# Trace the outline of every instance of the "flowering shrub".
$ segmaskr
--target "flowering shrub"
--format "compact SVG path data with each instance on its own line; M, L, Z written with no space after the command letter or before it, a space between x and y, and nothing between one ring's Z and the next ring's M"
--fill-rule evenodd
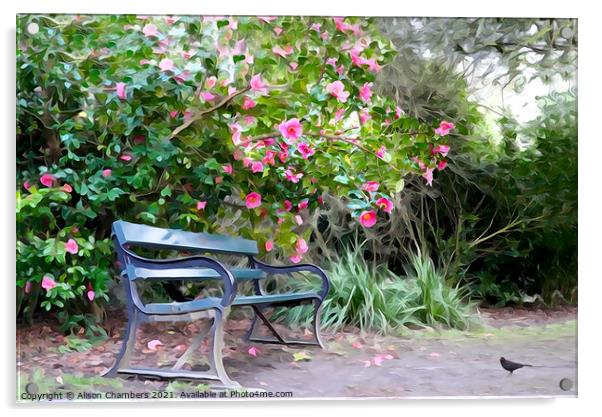
M376 75L396 54L390 42L380 36L370 20L353 18L277 17L19 16L18 23L18 89L17 100L18 128L18 286L28 295L27 285L42 286L48 306L62 307L63 301L78 296L90 302L105 294L110 255L110 223L117 218L177 228L236 235L258 240L261 248L300 263L309 245L311 230L304 227L306 216L322 204L325 192L347 200L350 212L365 227L372 227L381 216L392 216L391 194L402 191L406 175L420 175L431 185L435 172L444 168L449 145L446 136L454 125L426 126L403 114L390 99L376 95L371 88Z

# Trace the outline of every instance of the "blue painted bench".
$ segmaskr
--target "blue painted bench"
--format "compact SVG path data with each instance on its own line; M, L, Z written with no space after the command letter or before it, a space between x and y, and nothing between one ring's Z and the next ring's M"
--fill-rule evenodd
M153 227L119 220L113 223L112 234L127 301L128 322L123 341L114 366L104 376L113 377L120 374L144 375L165 378L205 379L221 381L226 388L240 386L228 377L222 361L223 325L232 306L248 306L254 310L254 318L246 336L247 340L262 343L276 343L290 345L317 345L325 348L320 335L320 315L322 304L329 290L328 277L322 269L314 265L304 264L289 266L272 266L255 259L259 252L255 241L232 237ZM171 368L133 368L128 366L135 341L136 331L140 323L166 321L191 321L201 318L211 318L210 326L194 338L189 348L179 357ZM191 280L195 281L220 280L223 285L222 297L208 297L182 302L156 303L143 303L135 283L140 280L174 281ZM278 333L264 314L264 310L271 307L304 305L313 303L314 311L313 319L314 341L287 340ZM271 274L289 274L295 272L311 272L322 278L322 289L318 292L267 294L262 281ZM208 333L211 337L210 369L206 372L192 371L181 369ZM145 258L132 251L136 247L157 250L167 250L191 253L193 255L168 259ZM209 253L245 256L248 260L248 268L232 268L204 254ZM247 296L237 295L237 283L245 281L253 283L254 295ZM257 327L262 322L274 337L270 338L260 338L255 335Z

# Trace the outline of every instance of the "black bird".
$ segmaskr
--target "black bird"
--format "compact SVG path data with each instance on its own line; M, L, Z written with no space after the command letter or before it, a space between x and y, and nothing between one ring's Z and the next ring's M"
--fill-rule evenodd
M503 357L501 357L500 360L501 366L512 374L514 371L523 367L531 367L534 365L524 364L518 363L507 360Z

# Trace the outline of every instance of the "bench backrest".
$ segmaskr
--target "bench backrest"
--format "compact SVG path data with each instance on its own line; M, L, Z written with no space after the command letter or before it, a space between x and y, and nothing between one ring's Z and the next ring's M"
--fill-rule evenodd
M121 246L128 245L161 250L161 249L184 250L194 252L235 253L249 255L256 255L259 253L256 241L239 238L205 233L197 233L174 229L166 229L146 225L127 222L119 220L113 223L113 232L118 242Z

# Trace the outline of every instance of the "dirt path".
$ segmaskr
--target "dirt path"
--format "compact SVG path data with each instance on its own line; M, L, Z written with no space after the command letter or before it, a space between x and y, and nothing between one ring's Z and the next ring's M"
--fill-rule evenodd
M566 391L560 388L560 381L566 377L575 385L577 380L576 311L544 312L494 310L483 312L484 328L469 332L447 331L411 331L401 337L383 337L352 332L325 336L329 350L288 348L276 345L250 345L241 341L249 320L230 320L227 328L225 364L230 376L247 388L277 392L290 391L294 397L403 397L494 396L574 396L578 392L576 386ZM59 353L58 348L65 344L65 339L47 324L37 328L19 330L20 347L18 368L21 376L21 390L28 381L49 390L78 390L95 392L164 390L175 392L206 389L205 385L176 382L98 378L99 374L109 367L119 346L121 330L116 328L112 338L83 352ZM137 359L139 363L168 363L184 348L186 337L196 331L193 326L180 331L172 329L143 329ZM541 366L520 369L511 376L499 366L500 355L513 360ZM149 351L144 344L157 337L165 344L157 352ZM257 356L249 356L248 349L253 346L259 349Z

